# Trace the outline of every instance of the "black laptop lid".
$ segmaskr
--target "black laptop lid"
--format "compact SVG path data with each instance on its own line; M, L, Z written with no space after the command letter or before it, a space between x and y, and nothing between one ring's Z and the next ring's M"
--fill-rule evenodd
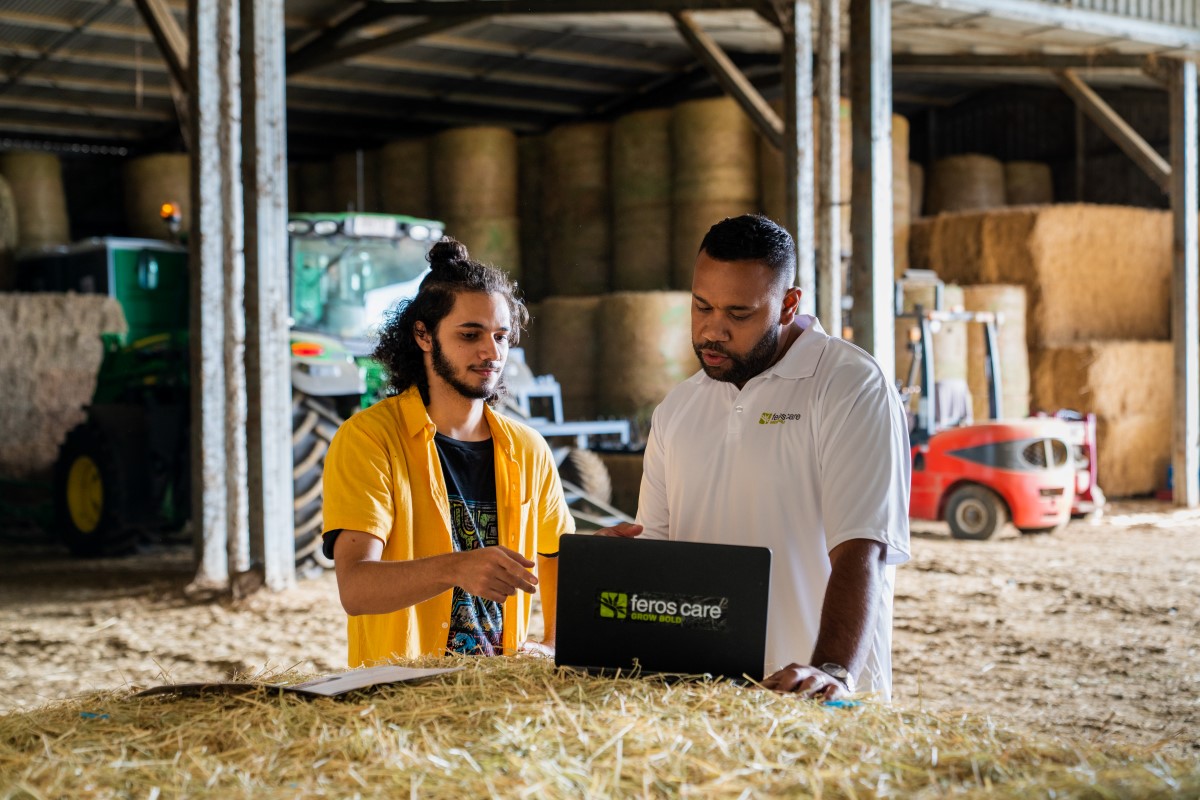
M570 534L560 538L556 664L598 671L632 670L636 665L644 672L703 674L739 679L744 675L760 680L764 663L771 552L768 548Z

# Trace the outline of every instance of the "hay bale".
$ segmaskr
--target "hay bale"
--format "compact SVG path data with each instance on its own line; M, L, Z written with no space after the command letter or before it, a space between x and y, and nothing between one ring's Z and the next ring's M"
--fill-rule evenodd
M435 216L431 190L430 171L431 146L427 138L392 140L378 150L379 178L378 195L380 212L399 214L431 219Z
M380 154L378 150L358 150L335 154L332 164L332 202L336 211L354 211L369 212L378 210L380 206Z
M908 172L910 192L910 217L914 220L923 216L924 208L924 169L918 162L908 161Z
M588 295L607 291L611 284L612 237L611 233L612 205L610 182L610 147L611 125L604 123L581 123L558 126L545 136L543 187L545 229L548 243L547 282L549 291L558 295Z
M691 341L690 317L691 293L677 292L619 292L604 297L600 305L597 330L603 331L599 357L598 410L601 414L639 419L647 418L669 391L699 368Z
M517 139L512 131L502 127L477 126L447 130L436 135L432 142L433 207L439 219L450 218L461 219L474 216L492 219L517 217L517 172Z
M694 203L674 203L671 211L672 285L678 289L690 290L696 259L702 240L712 226L727 218L753 213L755 209L753 202L731 200L714 200Z
M633 516L637 514L643 468L644 452L614 452L600 451L599 454L609 473L612 485L612 495L611 504L628 515Z
M300 201L299 211L312 213L345 211L344 207L338 207L334 199L333 180L333 165L331 161L302 162L299 166L300 185L299 189Z
M126 162L123 171L126 219L132 236L154 239L167 239L170 234L160 214L163 204L172 202L178 205L181 213L180 231L185 233L189 230L191 190L190 159L186 153L161 153L137 157Z
M1049 164L1024 160L1004 163L1006 205L1032 205L1049 204L1054 202L1052 173Z
M966 311L994 312L1000 316L997 325L997 343L1001 379L1000 418L1013 419L1026 417L1029 413L1030 376L1029 355L1026 334L1026 293L1023 287L1011 285L977 285L963 288L963 301ZM972 397L975 418L978 422L989 418L988 386L985 373L986 349L984 326L977 324L968 325L967 347L968 383Z
M91 401L103 352L100 336L103 332L123 333L128 329L119 303L108 296L47 293L0 295L0 340L8 345L0 351L0 418L0 477L27 478L42 476L53 467L60 445L70 430L85 419L84 407Z
M1033 353L1032 390L1034 407L1050 412L1064 407L1097 415L1097 481L1110 497L1124 497L1152 493L1164 483L1166 466L1170 463L1172 442L1172 393L1162 388L1171 385L1174 361L1171 342L1106 341L1039 349Z
M671 286L671 172L670 109L657 109L625 115L614 123L612 138L613 251L612 288L618 291L662 290Z
M29 151L0 152L0 174L7 182L12 193L17 211L18 243L19 248L36 248L70 243L70 231L60 158L52 153Z
M943 212L988 209L1003 206L1005 202L1005 177L1003 164L995 158L977 154L967 154L942 158L934 163L929 177L926 198L929 214L938 214Z
M539 374L552 374L561 386L564 417L568 419L590 419L596 416L596 398L598 383L598 363L599 341L596 322L601 300L598 296L578 297L547 297L540 304L540 318L536 328L536 342L531 335L531 343L536 349Z
M936 380L966 380L968 376L968 324L961 322L938 323L933 336L933 346ZM964 288L956 285L946 285L944 289L942 307L936 307L936 292L933 286L919 286L906 288L902 310L912 312L919 306L926 310L961 311L964 306ZM913 356L909 346L911 329L920 323L913 319L898 318L895 323L895 378L906 382Z
M893 231L894 248L893 250L894 274L896 278L902 277L909 267L909 249L908 245L912 218L911 189L909 182L909 124L906 118L897 114L892 114Z
M1047 206L1030 206L943 215L917 224L929 238L928 265L944 280L968 285L1005 283L1023 286L1027 293L1027 340L1030 348L1058 346L1080 341L1130 339L1169 339L1169 300L1172 238L1169 212L1147 209L1078 204L1059 204Z
M519 221L516 217L496 219L468 218L447 218L445 232L467 246L473 259L500 267L514 279L520 281L522 274L521 270Z
M18 243L18 232L17 211L14 197L6 180L0 175L0 291L7 291L15 286L16 278L13 264L14 252Z

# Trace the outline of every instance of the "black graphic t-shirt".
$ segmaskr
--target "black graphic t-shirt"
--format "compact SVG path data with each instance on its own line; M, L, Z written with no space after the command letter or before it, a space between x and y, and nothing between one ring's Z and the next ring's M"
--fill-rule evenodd
M471 442L459 441L436 433L435 442L447 489L450 508L452 539L455 551L465 551L498 544L497 503L493 441ZM449 651L471 655L496 655L502 653L503 611L501 603L474 596L459 587L454 587L452 597L451 618L447 647Z

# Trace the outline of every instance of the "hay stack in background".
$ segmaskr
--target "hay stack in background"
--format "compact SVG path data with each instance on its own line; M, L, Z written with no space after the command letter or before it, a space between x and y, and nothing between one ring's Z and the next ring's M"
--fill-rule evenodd
M37 248L45 246L67 244L71 240L60 159L56 154L30 151L0 152L0 174L8 183L17 207L18 243L19 248Z
M564 417L568 419L590 419L596 416L597 369L599 340L596 322L601 300L598 296L564 297L546 297L540 304L540 316L534 336L530 336L530 344L537 350L537 374L552 374L561 385Z
M332 187L334 208L323 210L369 212L378 210L380 206L380 155L378 150L367 150L359 149L335 155L332 166Z
M547 260L543 208L543 160L544 140L543 136L525 136L518 139L518 194L519 240L522 273L521 288L525 299L539 300L547 295Z
M690 290L696 255L704 236L712 225L726 218L754 212L758 203L758 167L756 135L752 124L733 99L726 97L683 102L673 109L671 119L672 165L672 284L674 288Z
M909 161L908 170L910 193L910 217L914 220L923 216L924 208L924 195L925 183L924 168L917 162Z
M427 138L392 140L378 150L379 175L378 198L380 211L391 214L400 214L424 218L435 218L430 180L430 144Z
M604 297L600 305L597 330L602 333L599 359L598 410L601 414L632 418L636 420L646 419L671 389L699 368L691 343L690 324L691 293L675 291L671 292L619 292Z
M6 180L0 176L0 291L9 291L15 284L15 277L13 263L14 254L18 241L18 230L17 211L14 197Z
M1028 417L1030 404L1030 377L1029 354L1026 336L1026 293L1024 287L1011 285L977 285L965 287L963 291L963 303L967 311L992 312L998 314L997 331L998 360L1000 365L1001 391L999 414L1003 420ZM986 349L984 325L970 324L967 330L967 348L968 382L972 396L975 421L989 419L988 384L985 372Z
M932 345L935 369L935 377L938 382L950 380L966 382L968 378L968 353L967 324L962 322L938 323L934 332ZM956 285L945 285L941 308L936 307L936 291L933 286L918 286L906 288L903 306L905 312L914 312L919 304L925 310L962 311L964 306L964 288ZM896 380L907 381L914 353L909 347L911 329L919 324L919 319L897 318L895 325L895 358ZM916 378L919 383L920 377L919 371Z
M168 238L169 232L160 214L163 203L173 202L178 205L181 213L181 232L188 232L190 221L191 176L189 155L183 153L164 153L137 157L126 162L123 171L126 218L132 236L156 239Z
M901 115L892 114L893 226L894 253L893 260L895 277L902 277L909 267L909 243L911 224L913 216L911 190L909 182L909 157L910 141L908 120ZM847 219L851 215L846 213Z
M1054 202L1052 173L1048 164L1040 162L1026 161L1016 161L1004 163L1006 205L1032 205L1049 204Z
M557 295L587 295L608 291L611 285L612 233L612 204L610 182L610 149L611 125L606 123L580 123L559 126L545 135L543 186L545 232L548 251L546 281L549 291Z
M1164 389L1172 384L1173 354L1170 342L1108 341L1047 348L1033 353L1033 402L1036 407L1050 412L1064 407L1097 415L1098 460L1097 482L1110 497L1121 497L1151 493L1164 484L1166 467L1170 463L1172 424L1172 393Z
M515 280L521 280L521 264L519 234L519 225L517 217L484 219L467 218L450 218L446 223L445 233L466 245L473 259L503 268Z
M447 130L434 137L432 145L434 210L438 219L445 223L447 232L465 243L475 258L503 267L518 280L521 272L517 202L517 139L512 131L500 127L480 126Z
M1004 167L1000 161L992 157L976 154L967 154L942 158L934 163L928 178L926 194L927 213L932 215L952 211L979 210L1004 206L1006 201Z
M1148 209L1078 204L1061 204L944 215L919 223L921 244L912 248L943 280L964 284L1013 284L1025 287L1027 294L1027 340L1031 349L1085 341L1126 339L1163 340L1169 338L1169 297L1172 241L1169 212Z
M633 516L637 514L643 468L644 452L621 452L617 451L603 452L598 453L608 470L612 485L612 495L611 504L628 515Z
M624 115L615 122L612 135L613 260L612 289L619 291L665 290L671 286L671 170L670 109L656 109Z
M340 210L335 204L333 186L333 166L331 161L310 161L299 164L299 190L300 204L298 210L311 213L318 212L336 212Z
M126 332L126 324L119 303L108 296L47 293L0 295L0 340L7 344L0 352L0 423L0 477L27 478L45 475L53 467L59 447L68 432L85 418L83 407L91 401L103 352L100 337L102 332Z

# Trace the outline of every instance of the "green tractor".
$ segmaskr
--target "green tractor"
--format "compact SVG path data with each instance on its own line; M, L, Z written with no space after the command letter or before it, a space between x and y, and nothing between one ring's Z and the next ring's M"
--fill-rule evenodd
M190 418L187 251L176 244L144 239L104 238L24 259L19 266L19 288L25 291L68 291L105 293L119 300L128 322L128 334L104 334L104 356L87 419L68 434L53 472L54 526L69 549L78 556L112 555L129 550L141 534L179 530L190 517ZM384 377L380 366L369 357L371 330L394 302L414 295L428 268L426 253L442 234L442 223L404 216L375 214L296 214L289 219L292 388L296 561L321 559L321 475L326 449L342 419L384 396Z

